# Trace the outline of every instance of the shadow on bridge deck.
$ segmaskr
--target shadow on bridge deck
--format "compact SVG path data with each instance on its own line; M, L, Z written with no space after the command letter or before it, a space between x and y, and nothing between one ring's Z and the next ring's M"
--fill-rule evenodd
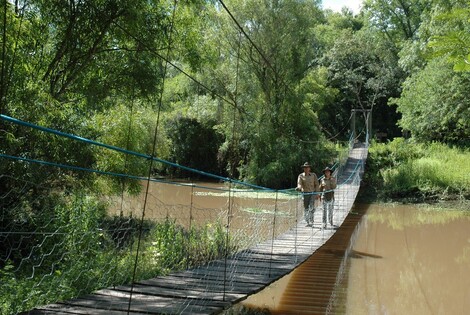
M367 256L367 253L356 253L351 250L351 240L363 215L367 211L367 207L361 206L355 206L345 219L342 225L332 237L323 245L307 260L294 271L276 310L269 310L272 315L317 314L337 314L342 312L335 303L344 298L338 290L339 283L347 283L347 271L345 267L347 256Z

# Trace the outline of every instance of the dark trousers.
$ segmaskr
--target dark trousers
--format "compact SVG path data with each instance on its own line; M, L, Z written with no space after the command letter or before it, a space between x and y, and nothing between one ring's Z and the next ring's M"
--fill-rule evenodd
M304 212L304 218L307 223L310 224L314 222L314 215L315 209L314 205L315 195L311 194L303 194Z

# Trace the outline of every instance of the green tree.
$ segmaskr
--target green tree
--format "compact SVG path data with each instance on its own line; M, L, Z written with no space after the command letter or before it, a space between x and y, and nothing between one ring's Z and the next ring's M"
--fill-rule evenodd
M454 66L454 71L470 71L470 10L467 3L464 1L454 1L456 2L452 9L442 12L437 12L433 19L433 27L434 31L431 37L431 40L428 45L433 51L435 56L446 56L448 59Z
M467 92L470 87L470 78L469 73L457 73L453 71L451 66L447 63L445 58L435 58L429 62L423 70L414 74L405 81L402 94L399 99L394 100L398 107L398 111L402 113L402 118L398 123L403 129L411 131L412 135L422 141L440 141L445 143L467 145L470 138L470 103L467 96Z
M313 78L317 71L321 54L320 42L315 33L315 26L323 22L324 18L317 2L292 1L258 2L246 1L233 1L228 6L243 31L239 30L227 13L222 10L219 14L223 19L219 26L216 41L222 43L219 56L222 61L215 70L224 81L218 80L215 85L219 91L226 91L227 98L232 101L222 112L227 113L221 123L227 140L223 147L224 152L239 152L233 155L244 160L228 162L235 165L243 178L270 187L291 187L298 172L298 164L305 159L313 160L321 155L322 145L315 148L301 145L301 140L305 139L314 140L320 143L323 138L316 112L334 98L326 95L333 94L324 83L324 76ZM237 151L231 151L233 147L241 148ZM307 85L307 81L315 84Z
M363 4L363 10L370 25L383 33L396 47L400 48L403 41L416 38L421 21L422 14L431 10L434 1L422 0L365 0Z
M23 120L89 138L95 139L100 136L99 126L90 124L95 115L106 113L112 116L114 106L127 106L131 114L138 112L131 109L136 101L143 110L154 108L162 88L164 59L161 52L170 47L176 55L185 55L183 51L194 46L194 38L176 32L171 40L169 34L176 23L184 23L182 27L189 25L198 19L189 17L188 12L202 5L198 1L184 2L177 7L182 13L181 20L172 19L172 2L144 1L131 2L118 0L106 1L61 1L38 0L25 3L15 2L16 7L8 3L1 7L7 14L0 14L5 26L3 34L7 40L3 46L2 68L6 69L2 77L2 112ZM15 156L25 156L89 168L95 167L94 151L87 145L75 144L69 139L55 137L39 132L29 132L26 128L2 123L5 127L1 135L5 151ZM106 139L113 143L120 143L131 149L126 132L139 132L122 124L124 132L114 133L115 139ZM151 144L154 133L140 132L149 138L140 140ZM180 58L191 65L197 58ZM34 179L48 178L32 175Z
M399 125L405 130L410 131L415 138L422 141L440 141L451 144L466 144L468 136L468 103L463 95L468 88L468 74L453 72L466 69L466 58L469 52L468 47L468 32L469 28L468 13L465 1L455 0L453 1L434 1L432 10L425 12L421 15L422 21L417 32L417 36L405 44L400 54L400 59L399 63L409 75L403 85L403 90L399 98L393 100L389 103L398 105L398 110L402 115Z
M344 127L348 126L351 109L373 110L373 128L382 132L386 132L391 136L397 135L399 131L394 127L398 118L393 108L386 105L389 97L399 95L399 86L402 74L397 65L398 59L390 48L390 43L384 40L376 30L367 28L354 32L350 30L341 33L334 45L325 56L325 63L328 67L331 85L340 91L337 105L334 109L322 113L322 119L335 122L337 127L334 133L340 133Z
M219 134L213 129L214 122L209 121L203 124L194 119L188 118L180 117L168 123L167 127L167 132L171 141L171 146L170 159L175 163L191 168L210 173L220 174L220 168L218 164L217 157L218 148L221 144L222 140ZM174 167L170 167L170 173L179 176L202 177L198 174L192 173L183 169L178 169Z

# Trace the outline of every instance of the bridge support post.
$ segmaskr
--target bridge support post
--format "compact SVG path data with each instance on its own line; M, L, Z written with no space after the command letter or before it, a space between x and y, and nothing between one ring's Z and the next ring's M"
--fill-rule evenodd
M366 137L366 142L368 145L371 131L372 131L372 109L351 109L351 132L354 139L357 135L356 134L356 112L358 112L363 113L365 121Z

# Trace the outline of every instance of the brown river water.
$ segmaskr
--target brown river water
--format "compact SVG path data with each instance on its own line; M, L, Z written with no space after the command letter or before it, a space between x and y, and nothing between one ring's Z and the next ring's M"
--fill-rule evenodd
M330 296L334 291L336 298L333 314L470 314L470 211L444 210L431 209L427 206L403 205L374 205L358 205L353 210L364 214L354 235L354 241L345 265L345 271L341 281L332 292L325 292ZM258 293L247 298L242 304L245 308L264 309L264 314L291 314L292 312L283 312L294 295L288 291L295 287L295 281L306 282L295 274L302 269L302 264L300 267ZM313 314L326 313L311 310L304 306L302 314ZM309 259L315 259L315 254Z
M335 296L331 314L470 314L470 211L436 210L425 206L395 205L374 205L355 205L352 210L352 220L347 218L343 225L357 226L356 232L346 233L338 240L341 229L322 247L297 269L241 303L244 308L263 309L265 314L324 314L328 304L332 304L331 295ZM298 217L298 199L272 193L229 191L230 186L217 183L180 184L151 183L148 195L144 184L142 195L134 197L116 198L110 201L114 206L110 212L115 215L120 213L140 217L144 208L146 219L157 220L169 218L184 226L212 224L217 221L228 222L233 230L252 237L248 243L254 243L270 238L292 227ZM338 284L337 271L344 255L338 248L340 243L349 243L352 234L353 241ZM312 295L302 299L298 295L303 291L310 290ZM275 216L276 230L271 231ZM308 268L316 270L315 274L308 273ZM300 306L293 311L293 305ZM314 304L308 299L316 299Z
M300 207L300 200L296 194L277 193L270 191L255 191L239 188L222 183L198 182L194 183L184 182L151 182L147 189L147 182L143 181L141 194L137 196L115 196L109 200L110 207L109 214L131 216L140 218L143 214L146 220L161 221L169 219L186 228L197 226L206 226L218 223L229 227L231 234L243 239L243 246L249 246L271 238L283 233L293 227L301 216Z

